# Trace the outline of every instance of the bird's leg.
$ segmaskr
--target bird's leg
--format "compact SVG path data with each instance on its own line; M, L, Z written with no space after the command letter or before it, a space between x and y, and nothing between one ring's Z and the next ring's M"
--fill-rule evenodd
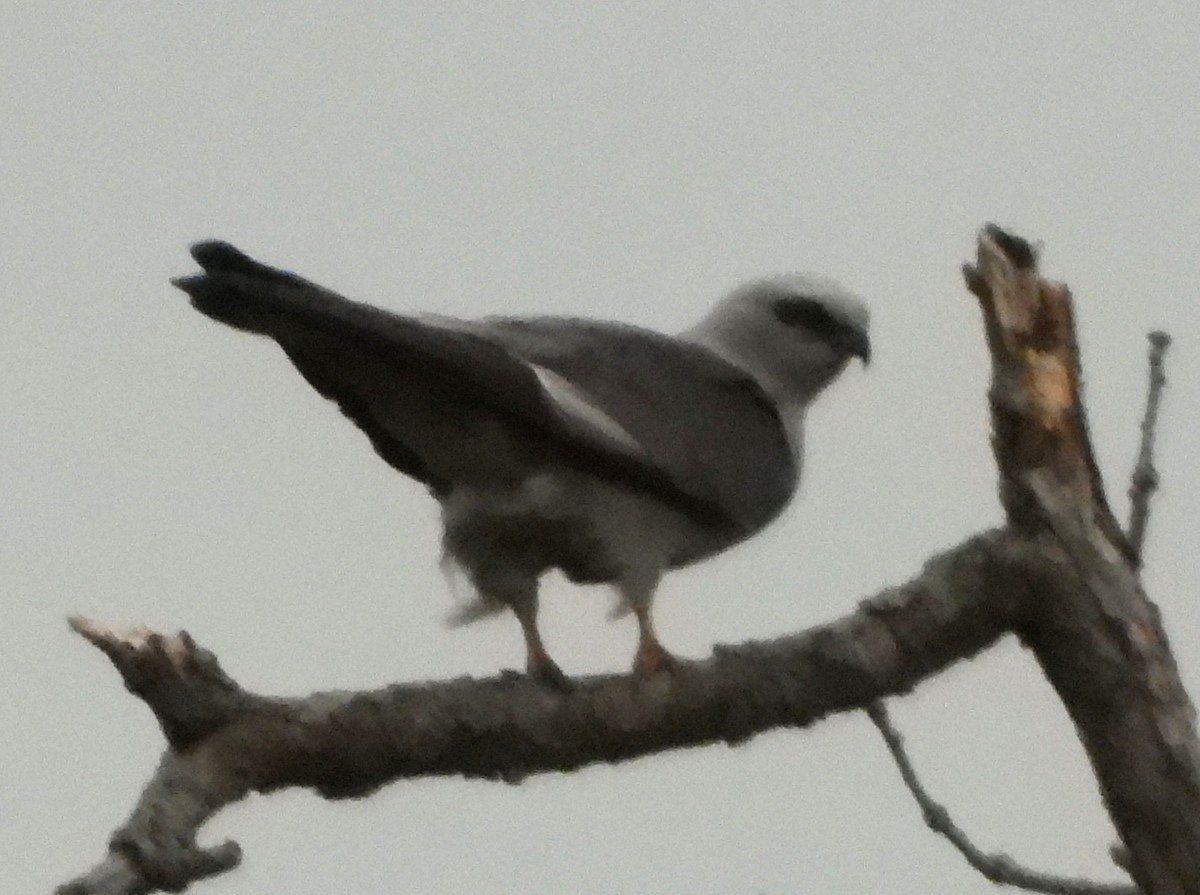
M536 583L531 587L522 589L520 593L507 601L521 625L527 653L526 663L527 673L531 678L558 690L570 690L572 686L570 681L550 656L545 648L537 624L538 599Z
M652 599L660 577L660 573L635 575L620 584L621 593L636 617L639 629L639 640L634 662L634 673L646 677L671 669L676 663L675 658L662 646L655 631L651 611Z
M634 664L634 672L642 676L648 677L663 671L668 671L673 667L676 661L673 655L665 649L658 639L654 629L649 606L633 608L639 627L639 642Z

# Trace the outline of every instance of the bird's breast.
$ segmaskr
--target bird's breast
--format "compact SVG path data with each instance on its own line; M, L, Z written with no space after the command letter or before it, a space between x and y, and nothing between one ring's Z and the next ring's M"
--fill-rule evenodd
M458 487L441 497L446 555L468 570L499 568L535 576L555 567L576 583L613 583L632 570L653 568L661 571L700 560L740 540L742 535L701 525L679 510L637 490L565 467L541 473L515 485L503 487Z

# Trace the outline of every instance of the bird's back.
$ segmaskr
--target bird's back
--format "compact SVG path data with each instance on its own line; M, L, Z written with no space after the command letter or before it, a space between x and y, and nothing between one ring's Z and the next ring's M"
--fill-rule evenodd
M477 330L521 358L549 370L571 383L639 442L649 460L685 490L723 508L734 523L736 539L748 536L774 519L793 496L799 474L797 459L774 405L749 376L701 346L660 333L621 324L571 318L548 317L532 319L500 318L482 322Z

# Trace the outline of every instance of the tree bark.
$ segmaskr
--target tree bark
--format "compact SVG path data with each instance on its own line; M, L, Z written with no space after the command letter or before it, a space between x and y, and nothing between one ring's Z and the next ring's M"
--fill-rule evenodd
M969 287L980 299L993 360L992 406L995 450L1008 528L976 536L930 560L918 578L874 596L841 621L775 640L716 648L712 657L647 680L618 676L585 678L569 693L552 692L519 676L394 686L379 691L322 693L287 700L245 692L185 633L168 638L142 629L123 632L77 618L72 626L110 658L131 691L147 702L159 721L169 745L128 821L112 837L108 853L94 868L58 891L80 895L176 890L237 865L241 853L234 843L198 848L195 834L215 812L250 793L304 785L329 798L360 797L397 778L458 774L517 782L529 774L575 769L594 762L620 762L674 748L719 742L734 744L776 726L806 726L834 712L869 707L1014 632L1032 649L1077 726L1111 817L1128 851L1127 868L1141 890L1156 895L1200 895L1200 757L1193 715L1155 611L1139 585L1136 556L1109 510L1088 439L1070 300L1066 289L1040 280L1029 244L990 227L980 235L978 262L965 270Z
M1109 508L1088 435L1082 395L1082 375L1069 290L1039 278L1035 255L1028 244L991 226L980 236L977 265L964 269L969 288L981 301L993 362L992 406L994 451L1001 474L1000 489L1010 526L1058 550L1072 569L1077 583L1028 602L1015 630L1032 651L1069 712L1095 772L1106 807L1129 853L1129 870L1144 892L1166 895L1200 894L1200 747L1197 742L1194 710L1182 685L1157 610L1144 593L1136 570L1141 558L1123 534Z

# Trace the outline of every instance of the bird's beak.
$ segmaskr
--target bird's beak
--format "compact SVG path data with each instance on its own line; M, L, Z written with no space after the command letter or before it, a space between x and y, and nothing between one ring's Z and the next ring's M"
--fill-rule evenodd
M858 357L863 363L864 367L869 366L871 357L871 347L869 337L865 331L857 330L850 332L846 347L850 357Z

